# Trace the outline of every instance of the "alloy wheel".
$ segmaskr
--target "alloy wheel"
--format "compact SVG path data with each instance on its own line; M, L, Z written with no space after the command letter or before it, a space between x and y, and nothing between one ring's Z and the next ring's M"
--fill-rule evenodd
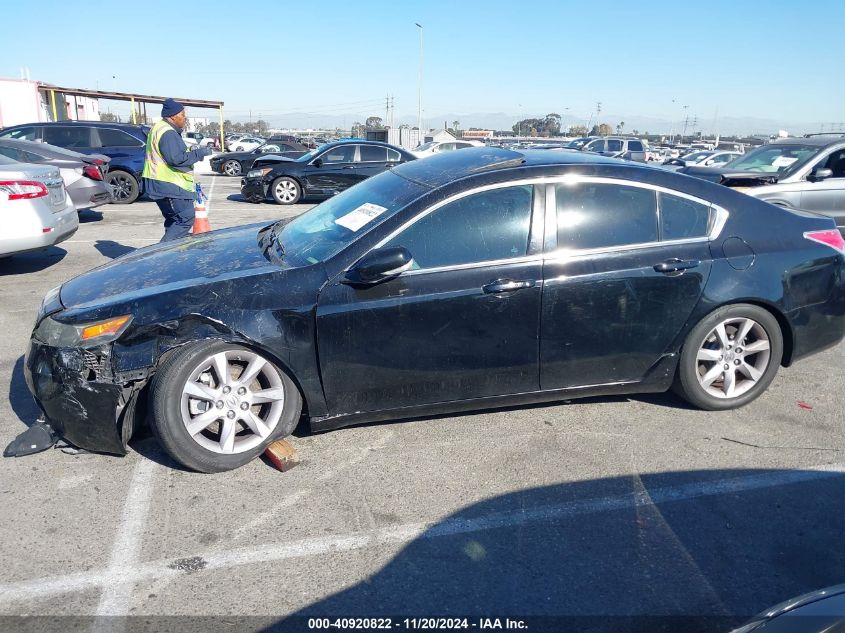
M224 173L230 176L237 176L241 174L241 167L240 163L234 160L228 160L223 166Z
M289 180L280 180L275 186L275 192L278 199L285 203L290 203L296 200L298 196L297 187L295 183Z
M261 444L276 428L284 411L285 395L284 382L277 369L260 355L246 350L234 350L216 353L200 362L191 373L182 390L181 403L182 421L190 437L203 448L216 453L229 454L243 453Z
M771 343L766 330L755 320L744 317L725 319L709 332L700 346L696 356L696 365L699 384L706 393L716 398L729 399L739 397L753 388L764 375L769 365L771 354Z
M115 175L111 178L109 183L112 187L114 200L122 201L128 200L131 196L134 187L128 176Z

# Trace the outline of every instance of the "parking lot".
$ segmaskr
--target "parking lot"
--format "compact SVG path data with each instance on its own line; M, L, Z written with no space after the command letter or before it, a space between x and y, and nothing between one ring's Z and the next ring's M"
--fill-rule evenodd
M219 476L187 472L166 457L146 429L134 438L126 458L50 450L34 456L0 460L0 554L0 615L79 616L80 631L103 626L90 616L226 616L205 626L237 622L239 628L256 630L278 621L307 628L301 617L390 617L396 622L431 616L467 616L472 629L485 617L597 616L593 624L613 628L638 627L636 617L684 616L686 630L725 630L778 601L842 581L845 502L838 492L845 479L840 392L844 349L841 345L781 370L766 394L743 409L719 413L696 411L671 394L602 398L353 427L316 435L300 427L291 439L302 464L282 474L261 459ZM0 437L5 445L37 418L38 410L23 381L23 356L38 306L45 292L71 277L161 239L162 220L153 202L84 210L78 233L57 247L0 261L0 391ZM206 164L197 171L208 196L212 228L273 220L314 206L251 205L239 198L239 179L212 175ZM528 620L534 629L563 630L551 620Z

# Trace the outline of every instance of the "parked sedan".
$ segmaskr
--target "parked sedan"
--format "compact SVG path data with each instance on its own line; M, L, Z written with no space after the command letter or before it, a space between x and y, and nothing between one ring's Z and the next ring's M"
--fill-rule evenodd
M263 138L246 136L248 137L243 137L235 141L230 144L231 149L235 152L247 152L260 146L266 142Z
M269 197L279 204L294 204L304 197L330 197L370 177L408 161L416 159L414 155L398 147L376 141L348 140L324 145L295 160L272 156L256 160L253 168L242 181L241 192L248 201L261 202Z
M418 158L422 158L440 153L473 147L484 147L483 143L479 141L469 140L457 140L453 141L432 141L421 145L410 152Z
M701 150L679 157L671 157L664 160L663 167L672 170L678 170L682 168L697 165L707 167L720 167L741 156L740 152L724 151Z
M78 216L65 188L64 183L56 167L18 162L0 155L0 215L3 219L3 229L0 233L0 258L29 251L38 250L58 243L72 236L78 228Z
M588 154L478 148L401 164L341 193L296 218L222 230L142 248L69 281L45 298L36 320L25 363L25 379L50 425L72 442L90 450L122 454L137 422L136 405L149 398L152 429L167 453L189 468L208 472L234 469L260 455L268 444L292 432L304 411L311 430L326 430L356 423L600 395L676 390L696 407L717 411L743 406L764 393L780 367L838 343L845 333L845 242L830 218L777 208L721 186L654 168Z
M109 157L102 155L91 155L83 154L48 144L10 139L0 139L0 154L18 162L48 165L58 168L74 206L79 210L112 202L112 190L104 178L108 170Z
M216 172L231 176L240 176L251 169L256 159L271 154L293 159L298 158L309 152L308 148L301 144L292 142L270 140L247 152L229 152L212 156L210 160L211 169Z

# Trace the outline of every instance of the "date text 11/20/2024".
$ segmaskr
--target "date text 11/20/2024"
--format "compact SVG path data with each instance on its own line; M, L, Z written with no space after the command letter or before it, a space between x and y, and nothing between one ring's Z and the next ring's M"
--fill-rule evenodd
M505 618L407 618L399 619L374 617L376 618L308 618L308 630L328 630L332 629L369 630L381 629L386 630L396 629L401 630L449 630L458 629L469 630L473 629L482 630L527 630L528 626L524 620Z

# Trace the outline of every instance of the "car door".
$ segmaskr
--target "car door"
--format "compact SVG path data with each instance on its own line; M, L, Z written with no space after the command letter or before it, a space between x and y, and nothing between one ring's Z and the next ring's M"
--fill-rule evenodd
M312 159L305 169L305 192L313 194L332 195L353 185L357 180L355 171L358 153L358 145L352 144L344 144L331 147Z
M110 157L113 163L134 167L139 171L143 168L144 144L141 140L122 130L111 128L92 128L91 131L94 136L92 153L100 153Z
M365 145L361 144L359 148L360 156L360 161L357 165L357 170L360 175L360 179L369 178L395 166L398 162L400 157L398 152L384 146L374 145Z
M820 160L816 168L824 168L831 169L832 176L820 181L808 181L804 184L800 197L800 208L818 212L833 217L839 227L845 227L845 149L834 150L828 157Z
M701 200L632 182L598 178L579 177L563 183L550 184L547 196L557 226L547 230L547 255L544 263L540 354L541 386L543 390L640 381L671 346L700 298L711 267L708 234L717 225L720 212Z
M335 280L320 293L317 310L317 335L321 373L330 414L380 410L533 391L538 390L538 337L540 297L542 209L535 198L533 184L523 183L479 189L447 200L423 211L379 245L384 247L403 246L414 256L415 267L375 286L357 287Z

